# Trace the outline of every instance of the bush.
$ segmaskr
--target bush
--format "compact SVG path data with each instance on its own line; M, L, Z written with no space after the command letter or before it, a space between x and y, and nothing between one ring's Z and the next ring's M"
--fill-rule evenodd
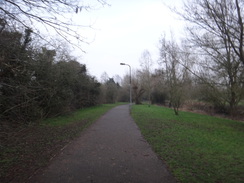
M87 73L86 66L67 56L65 60L57 60L56 54L56 50L51 50L44 47L33 49L30 45L31 41L30 36L30 31L26 31L25 35L18 32L13 32L3 31L0 35L0 74L1 78L0 85L0 106L1 120L10 121L16 121L28 123L41 118L63 114L71 111L77 109L96 105L100 94L100 84L92 77Z

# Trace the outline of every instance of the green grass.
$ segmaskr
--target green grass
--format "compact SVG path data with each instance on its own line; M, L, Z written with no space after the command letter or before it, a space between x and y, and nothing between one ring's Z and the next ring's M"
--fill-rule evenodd
M155 106L139 105L141 106L134 105L132 109L132 116L140 128L142 133L154 150L167 164L175 177L181 182L225 182L232 183L244 182L244 123L236 121L187 112L180 112L179 116L174 115L174 113L171 109Z
M244 106L244 100L241 100L238 105L240 106Z
M94 121L110 109L118 105L120 105L123 103L117 103L115 104L105 104L93 107L82 109L79 110L68 115L51 118L49 118L43 121L42 124L44 125L59 126L70 125L68 124L79 122L84 120L88 122L88 124Z

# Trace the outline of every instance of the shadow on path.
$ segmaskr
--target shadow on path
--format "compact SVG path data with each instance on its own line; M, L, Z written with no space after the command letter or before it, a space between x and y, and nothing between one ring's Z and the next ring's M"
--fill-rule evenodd
M129 105L123 105L114 108L108 112L83 132L80 137L75 140L64 149L60 155L53 159L49 167L45 170L32 178L30 182L37 182L44 183L49 182L58 183L62 182L63 183L114 183L171 183L176 181L168 171L162 161L154 153L149 145L142 136L137 126L129 114Z

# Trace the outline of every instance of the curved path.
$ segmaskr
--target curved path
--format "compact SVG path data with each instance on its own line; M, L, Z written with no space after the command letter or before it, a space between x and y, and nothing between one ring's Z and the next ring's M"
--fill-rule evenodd
M129 105L124 105L113 108L83 132L80 137L75 140L64 149L60 155L53 159L49 167L40 174L31 179L32 182L37 182L44 183L48 182L77 183L172 183L176 181L168 171L163 163L155 154L148 143L143 138L137 126L129 114Z

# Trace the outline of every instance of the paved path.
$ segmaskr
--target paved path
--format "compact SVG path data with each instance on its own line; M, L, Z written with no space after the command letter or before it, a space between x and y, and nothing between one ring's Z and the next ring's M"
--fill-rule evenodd
M170 174L161 160L154 154L149 145L143 138L137 126L129 114L129 105L123 105L114 108L108 112L82 133L80 137L67 146L62 152L62 153L53 160L50 165L42 174L38 175L32 179L32 182L49 183L51 182L56 183L113 183L168 183L177 182Z

